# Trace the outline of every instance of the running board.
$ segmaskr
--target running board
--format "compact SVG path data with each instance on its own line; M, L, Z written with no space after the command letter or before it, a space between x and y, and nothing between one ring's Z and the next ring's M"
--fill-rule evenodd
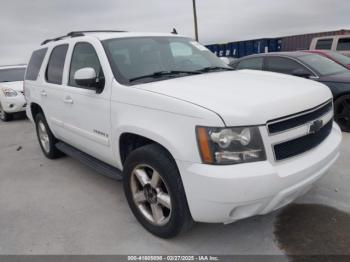
M116 180L122 180L122 172L118 169L95 158L69 145L63 142L59 142L55 145L57 149L58 149L64 153L80 161L91 168L95 170L101 174Z

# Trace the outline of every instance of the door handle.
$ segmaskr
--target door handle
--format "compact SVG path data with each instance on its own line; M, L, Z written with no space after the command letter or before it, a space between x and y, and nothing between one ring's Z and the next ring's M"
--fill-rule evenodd
M73 99L69 97L66 97L63 101L65 102L63 103L69 104L73 104Z
M40 93L40 94L42 97L46 97L47 95L47 94L43 89Z

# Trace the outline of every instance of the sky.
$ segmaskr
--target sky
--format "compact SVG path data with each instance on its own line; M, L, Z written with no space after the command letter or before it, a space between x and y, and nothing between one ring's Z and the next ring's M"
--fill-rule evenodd
M194 37L192 0L51 0L0 0L0 65L22 63L27 63L33 49L37 48L43 40L63 35L74 30L109 29L143 32L170 32L175 27L180 34ZM259 38L275 37L343 29L350 29L350 0L197 0L197 8L199 35L199 41L203 44L221 43Z

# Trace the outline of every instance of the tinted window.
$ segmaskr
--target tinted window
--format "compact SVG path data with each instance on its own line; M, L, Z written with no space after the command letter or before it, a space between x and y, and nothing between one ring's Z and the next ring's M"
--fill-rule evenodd
M330 50L332 46L333 40L334 39L321 39L319 40L318 40L316 45L316 49L323 50Z
M24 80L25 68L12 68L10 69L0 69L0 82L7 82L22 81Z
M95 50L93 46L91 44L87 43L77 43L74 48L71 63L69 77L69 85L72 86L78 87L82 87L75 82L74 77L75 72L80 69L88 67L93 68L98 76L97 81L99 81L101 86L104 86L104 76L101 65Z
M292 74L294 70L299 70L308 71L306 68L297 62L293 60L288 58L278 57L269 57L267 58L266 59L266 70L274 72L282 73L287 74Z
M253 58L244 60L238 63L237 69L247 69L258 70L262 70L263 64L263 58L262 57L258 58Z
M344 51L350 51L350 38L340 38L338 42L337 49L337 50Z
M46 72L46 78L49 83L58 84L62 84L62 79L65 60L68 47L68 45L59 45L61 46L56 46L51 53L49 61Z
M344 72L348 71L347 69L330 59L319 55L311 54L310 55L306 55L298 58L302 61L311 68L312 68L317 71L320 75L330 75Z
M26 80L30 80L34 81L37 79L42 63L47 51L47 47L43 49L37 50L33 52L29 62L25 78Z

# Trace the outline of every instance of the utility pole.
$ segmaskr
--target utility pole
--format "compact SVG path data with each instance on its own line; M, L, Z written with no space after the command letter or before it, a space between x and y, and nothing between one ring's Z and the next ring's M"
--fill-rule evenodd
M196 41L198 41L198 30L197 19L196 4L196 0L192 0L193 2L193 9L194 21L195 37Z

